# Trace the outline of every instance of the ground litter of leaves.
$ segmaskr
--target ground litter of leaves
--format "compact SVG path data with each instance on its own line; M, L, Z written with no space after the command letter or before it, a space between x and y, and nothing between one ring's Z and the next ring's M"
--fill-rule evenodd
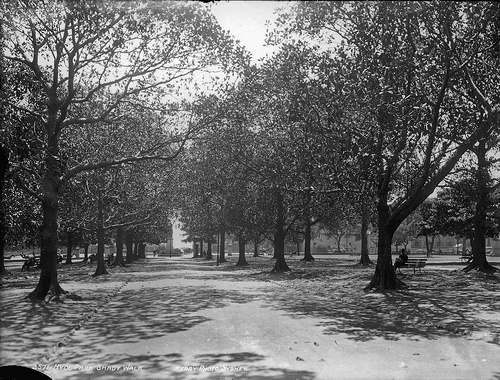
M24 298L38 283L39 271L16 273L1 279L0 302L1 365L10 364L49 363L70 340L72 333L86 324L96 323L94 316L106 307L127 283L146 281L167 276L181 276L176 270L180 268L189 268L196 272L197 278L218 279L237 281L270 282L277 285L265 296L273 300L269 307L284 311L297 318L318 317L326 334L346 333L354 340L367 341L380 337L390 340L397 340L404 336L410 339L437 339L443 336L461 336L500 345L500 275L487 275L480 273L465 273L457 269L445 269L428 266L419 274L407 269L397 276L409 286L404 290L381 293L363 291L373 275L374 267L359 267L354 260L318 259L310 264L295 258L286 259L292 271L279 274L270 274L274 261L268 257L247 258L250 265L241 268L234 265L236 258L217 267L215 262L202 259L185 259L174 264L149 258L126 267L110 268L111 275L91 277L95 266L88 264L61 265L59 272L60 283L64 289L80 296L81 300L66 299L61 303L32 303ZM143 313L148 305L141 305Z

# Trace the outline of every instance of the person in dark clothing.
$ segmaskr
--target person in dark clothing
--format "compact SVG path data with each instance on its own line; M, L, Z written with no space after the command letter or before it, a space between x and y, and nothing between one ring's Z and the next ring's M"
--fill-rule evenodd
M408 260L408 256L405 249L403 248L398 258L396 258L394 265L394 269L401 268L399 267L405 266Z

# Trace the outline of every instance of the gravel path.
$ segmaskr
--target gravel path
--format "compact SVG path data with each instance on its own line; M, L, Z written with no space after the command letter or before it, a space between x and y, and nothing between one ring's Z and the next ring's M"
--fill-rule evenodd
M236 270L229 264L218 268L202 260L161 258L148 260L129 269L96 279L89 278L86 272L67 273L62 287L83 297L83 301L67 301L62 304L33 305L25 301L19 302L20 297L30 289L37 276L2 288L2 311L1 350L2 364L18 364L38 368L54 379L231 379L235 378L292 379L488 379L500 375L496 360L500 355L498 335L500 302L498 296L498 282L487 282L486 291L471 280L458 293L456 287L465 280L454 275L442 278L443 270L427 271L425 275L406 275L405 281L416 289L387 295L362 292L360 284L367 283L373 269L355 269L349 266L321 268L321 261L306 267L292 260L293 274L274 276L268 274L269 259L257 259L248 269ZM463 310L462 298L485 306ZM443 295L436 295L435 287L444 291ZM474 290L479 298L469 297Z

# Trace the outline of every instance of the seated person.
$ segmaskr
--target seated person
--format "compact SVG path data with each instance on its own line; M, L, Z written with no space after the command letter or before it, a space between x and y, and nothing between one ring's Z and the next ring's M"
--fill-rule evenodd
M399 268L405 266L408 260L408 256L405 249L403 248L398 258L396 258L394 265L394 269Z
M465 255L465 257L469 258L467 259L467 263L470 263L473 259L472 251L471 253L469 250L470 249L467 249Z
M38 268L39 267L39 263L35 256L28 258L23 264L21 271L22 273L24 270L28 270L27 271L32 267Z
M107 260L107 264L110 265L113 263L114 259L114 255L112 254L110 255L108 255Z

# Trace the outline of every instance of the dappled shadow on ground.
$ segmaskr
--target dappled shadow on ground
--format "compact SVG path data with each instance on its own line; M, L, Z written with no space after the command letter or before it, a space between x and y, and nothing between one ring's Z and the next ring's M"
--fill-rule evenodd
M198 313L205 309L222 308L230 303L242 303L249 302L252 297L236 292L230 292L214 289L209 290L194 286L183 286L182 290L174 288L149 286L145 288L124 289L118 294L85 325L85 334L74 334L68 342L68 346L75 347L75 350L65 350L57 358L70 362L81 356L86 357L91 357L99 363L109 363L109 351L102 349L103 336L107 345L120 344L147 343L148 340L163 337L167 334L185 331L197 325L206 322L210 319Z
M196 270L190 273L180 273L181 278L192 278L208 280L213 279L228 281L254 281L258 282L265 281L287 281L295 279L302 279L312 277L319 279L324 276L328 276L325 271L338 269L340 267L352 267L355 271L358 267L347 260L341 260L321 259L314 262L303 262L296 258L288 261L288 264L292 271L281 273L270 273L276 261L269 256L255 258L247 256L248 266L240 267L236 266L234 262L227 262L218 267L214 266L203 269L207 272L202 275L198 274L196 263L191 264L190 268ZM190 266L187 264L185 268Z
M413 340L436 339L445 336L459 336L500 345L500 292L499 276L426 268L422 274L404 273L398 276L410 286L404 291L381 293L367 293L362 290L373 274L373 268L362 268L348 263L329 260L304 263L294 259L288 263L294 271L281 274L269 274L273 261L268 258L249 259L251 266L236 270L231 263L218 267L201 260L146 260L125 268L115 268L111 276L89 277L90 267L80 266L61 272L61 283L77 290L83 301L68 301L63 304L34 304L20 299L37 284L38 274L34 273L10 282L8 291L1 290L1 364L29 365L43 357L48 361L93 366L92 370L76 370L63 373L65 379L118 378L113 371L95 369L100 365L121 367L119 378L147 378L174 379L197 378L200 374L180 370L186 359L179 353L159 355L144 348L143 352L110 353L104 345L142 343L210 322L203 310L223 308L232 303L242 304L260 299L265 308L277 310L292 318L315 318L313 322L327 335L341 334L354 341L371 341L378 337L393 341L405 338ZM259 353L247 352L228 353L217 352L195 356L197 366L244 366L247 370L223 373L230 378L314 379L314 372L289 370L263 364L267 358ZM243 280L251 286L244 289L235 285ZM220 374L214 373L212 378L219 378ZM124 369L129 365L133 366L131 370Z
M22 287L1 292L0 303L0 329L2 343L0 347L1 364L10 363L24 365L39 361L50 352L51 348L57 345L63 344L64 337L74 329L80 328L92 315L99 308L126 282L114 282L82 285L77 293L83 295L83 301L68 300L63 303L34 303L24 298L32 289L28 287Z
M311 380L316 378L313 371L295 370L263 365L264 356L248 352L239 352L230 354L219 353L215 354L198 355L190 366L185 366L183 362L184 358L179 354L158 355L152 354L143 355L123 354L116 354L108 355L106 365L88 363L84 366L73 364L69 366L70 370L58 373L59 377L67 380L96 379L195 379L203 378L208 379L268 379L281 380L296 379Z
M56 310L39 305L30 304L29 302L21 303L18 301L19 293L14 296L10 295L3 295L0 303L1 307L0 318L1 345L0 350L1 365L26 365L45 353L47 349L56 343L57 341L67 330L64 326L59 325L56 320L59 316ZM42 331L44 334L42 340L40 334ZM29 350L25 349L29 346Z
M210 320L202 315L204 309L220 309L230 304L251 302L260 296L232 290L208 289L196 286L182 286L182 289L170 288L150 281L145 288L138 287L142 273L129 283L130 289L125 288L118 294L85 325L85 333L76 333L68 340L67 345L57 356L57 362L69 363L73 366L77 363L94 368L88 371L77 370L63 373L66 379L100 379L113 378L112 370L100 368L104 366L121 368L119 378L136 378L181 379L198 378L203 372L204 378L218 378L222 375L231 378L255 378L286 379L292 378L313 379L315 373L306 371L294 371L282 368L269 367L264 361L266 357L260 354L249 352L223 353L208 353L195 356L189 365L199 367L195 370L184 370L185 360L180 354L160 355L147 351L148 342L157 338L164 338L168 334L187 330ZM146 353L112 353L103 346L103 336L107 346L115 344L123 347L129 344L139 343ZM122 370L128 366L141 367L138 371ZM220 367L219 372L213 372L208 367Z
M86 379L90 380L98 378L99 379L152 379L156 378L169 379L180 379L184 377L176 375L173 369L181 365L182 361L182 354L176 354L157 355L153 353L148 353L147 355L121 354L109 354L104 362L89 361L84 358L71 361L70 369L63 372L58 372L58 378L63 378L67 380L75 380ZM152 373L156 374L152 378Z
M188 320L182 319L185 314L209 307L221 307L227 302L242 302L252 297L244 297L235 292L231 297L221 290L214 291L204 288L203 279L200 279L200 287L183 288L181 293L176 290L182 286L181 282L169 288L143 290L139 289L119 293L120 289L133 278L131 283L147 285L152 282L167 279L180 279L194 270L198 273L208 270L204 263L194 263L189 261L145 260L124 268L114 268L112 274L107 276L92 277L94 265L77 263L71 266L67 265L60 271L59 277L62 287L79 295L82 301L67 300L63 303L33 303L25 299L26 295L35 288L38 281L39 272L18 273L2 283L6 285L0 289L0 330L2 343L0 347L0 363L25 365L37 361L42 361L49 356L54 347L62 347L68 344L65 339L76 330L89 326L103 336L109 336L111 341L128 341L148 338L175 331L182 331L205 321L202 316L193 316ZM107 307L109 300L119 305L112 308ZM141 319L148 322L141 325Z
M59 281L63 289L73 291L81 297L81 301L66 299L64 303L33 303L25 298L27 294L35 288L40 275L40 271L17 272L3 282L0 291L0 330L2 343L0 347L0 363L25 365L44 360L54 348L65 344L64 340L69 334L85 325L92 316L104 305L132 278L134 271L143 270L144 263L137 263L125 268L119 268L113 275L95 277L91 276L95 268L95 264L76 263L62 266L59 271ZM155 267L154 269L164 268L164 265Z
M496 345L500 345L500 322L496 316L500 311L499 277L479 273L475 274L465 274L459 271L447 271L430 269L421 274L401 275L402 279L409 285L409 290L381 293L367 293L361 290L360 284L367 284L372 274L372 269L356 270L348 268L327 271L317 276L307 274L301 278L277 282L282 287L283 291L274 296L276 301L270 307L280 310L285 310L293 317L315 317L321 320L318 324L324 328L325 334L347 334L350 339L358 341L368 341L380 336L387 340L397 340L403 337L416 340L425 339L436 339L445 335L466 336L471 339L480 339Z
M58 373L58 377L66 380L119 379L201 379L261 379L284 380L294 379L309 380L316 379L314 372L302 370L293 370L284 368L270 367L259 364L260 358L258 354L246 353L236 353L231 355L219 354L213 354L225 362L213 360L213 365L202 364L186 367L182 365L182 355L173 354L169 355L110 355L107 366L91 366L93 369L85 369L74 365L71 370ZM240 356L246 364L240 364ZM245 354L251 356L244 361ZM133 365L125 363L134 363Z
M92 276L95 272L96 268L96 264L78 262L70 265L60 264L58 268L58 280L64 290L64 284L69 281L89 283L95 283L110 282L120 280L120 276L126 276L136 272L140 269L150 271L154 270L155 268L143 265L146 263L135 263L127 267L107 268L111 275L106 275L94 277ZM19 288L24 287L28 288L27 292L35 288L39 280L40 274L40 270L35 271L13 272L14 275L2 282L2 288ZM165 265L155 267L159 270L165 270Z

